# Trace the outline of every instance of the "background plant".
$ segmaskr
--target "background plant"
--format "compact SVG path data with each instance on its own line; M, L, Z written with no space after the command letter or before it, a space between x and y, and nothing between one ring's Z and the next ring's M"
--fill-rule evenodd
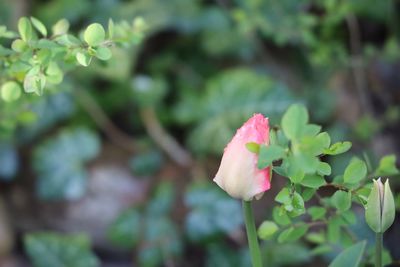
M87 232L93 251L88 253L105 264L118 260L128 265L133 261L145 266L182 265L197 262L198 266L245 266L249 263L242 232L239 204L214 188L209 182L215 171L223 147L240 125L256 111L269 116L278 136L276 146L283 148L282 159L274 162L276 172L291 179L284 179L274 175L273 189L256 210L257 223L269 229L272 221L278 226L278 232L266 242L262 253L271 266L303 265L312 261L325 265L352 243L352 238L359 240L367 239L363 261L371 262L373 234L363 223L362 202L368 194L367 182L371 177L389 176L393 192L399 204L396 162L398 123L397 65L398 55L397 3L390 1L375 3L352 1L216 1L68 1L23 1L24 5L0 1L0 29L0 85L1 89L0 118L0 188L6 219L12 222L12 230L0 231L11 235L10 239L18 243L26 233L25 246L58 241L61 247L79 247L85 254L89 244L53 231L73 233L80 229L61 229L49 222L36 221L36 227L26 228L22 219L31 210L36 211L36 218L62 218L69 225L74 225L65 212L92 194L92 174L99 166L106 166L104 159L115 159L139 181L148 185L147 195L114 219L107 232L113 244L99 243L97 237ZM330 145L343 140L352 140L352 149L340 155L328 155L327 134L320 134L317 144L309 140L296 141L298 148L286 143L287 136L281 119L288 107L294 102L308 106L310 123L322 125L331 140ZM172 184L171 205L158 215L160 223L152 227L155 234L146 232L151 202L161 203L156 189L161 182ZM56 44L62 52L33 59L35 50L54 50L39 45L52 45L66 38L54 39L52 29L62 17L70 24L65 43ZM343 175L353 156L358 157L353 164L367 167L367 174L358 176L353 189L350 209L346 184ZM18 261L27 254L36 265L34 248L22 249L2 244L1 261ZM394 262L399 259L394 232L398 230L396 222L384 239ZM297 162L300 155L311 152L300 165L308 168L298 171L299 176L285 174L284 162ZM104 30L104 38L85 39L85 32L92 23L99 23ZM160 243L153 238L166 232L173 248L164 254ZM287 188L290 197L287 203L273 202L281 188ZM30 202L30 209L16 209L15 200L24 195ZM53 205L61 205L57 212L49 215L43 212ZM110 37L108 23L110 16L114 22L114 36ZM39 65L39 72L28 73L28 67L17 63L28 62L29 70ZM155 244L152 256L147 256L147 243ZM31 16L42 22L48 34L42 34L43 27L31 20ZM27 88L43 95L25 92L25 79L28 75ZM47 209L35 207L36 201L48 205ZM13 51L14 39L21 39L14 46L24 52ZM365 243L360 243L352 250L361 251ZM18 19L24 16L24 26L18 27ZM28 242L30 235L38 242ZM111 187L107 204L112 200ZM384 259L389 263L389 256L385 252ZM108 54L110 48L112 57L106 61ZM42 236L42 230L52 230ZM214 206L209 198L220 204ZM143 235L136 234L138 226ZM55 252L47 256L61 256Z

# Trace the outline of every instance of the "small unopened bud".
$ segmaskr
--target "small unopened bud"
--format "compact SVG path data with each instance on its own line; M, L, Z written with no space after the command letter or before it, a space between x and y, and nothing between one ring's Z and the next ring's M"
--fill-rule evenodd
M388 178L384 184L382 183L380 178L377 180L373 180L373 186L366 205L365 207L366 211L365 212L366 222L374 232L378 233L382 233L386 231L392 224L394 220L395 216L395 205L393 195L390 188Z

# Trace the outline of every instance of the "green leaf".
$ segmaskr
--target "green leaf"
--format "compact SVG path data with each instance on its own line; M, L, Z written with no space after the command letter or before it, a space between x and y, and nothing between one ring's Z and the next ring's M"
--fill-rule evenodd
M47 30L43 23L41 21L34 17L30 17L30 19L33 25L42 35L46 37L47 35Z
M80 52L79 51L76 55L76 58L79 64L86 67L89 66L89 65L91 61L92 57L86 53Z
M47 200L58 200L62 199L73 200L78 199L83 196L86 190L87 182L87 174L84 168L84 164L88 161L96 157L100 149L100 142L96 134L84 128L77 128L75 129L62 131L55 137L49 139L43 143L37 146L33 154L33 168L38 176L36 187L36 192L40 198Z
M101 60L109 60L112 56L111 50L110 49L106 47L101 46L96 49L96 54L95 56Z
M354 158L346 168L344 174L343 178L345 183L354 184L358 183L359 182L366 177L367 173L367 167L364 161L361 160L357 158Z
M399 171L396 166L396 157L393 153L392 155L388 155L383 157L380 161L377 169L375 173L376 176L389 176L394 175L399 173Z
M314 195L316 191L315 189L311 188L305 188L302 193L303 200L305 201L309 201Z
M328 220L327 230L327 234L328 240L332 243L336 243L340 240L341 236L341 229L342 221L339 217L335 216L337 217L330 218L329 222Z
M320 245L316 247L311 251L312 255L321 255L326 254L332 251L332 247L331 245L323 244L321 245Z
M308 174L310 175L305 175L300 184L306 187L314 188L318 188L326 184L326 182L324 178L322 176L314 174Z
M291 200L290 193L289 189L285 187L279 192L275 198L275 202L276 201L279 203L286 204L291 203Z
M11 48L16 52L22 52L28 47L26 43L26 42L22 41L24 40L19 39L15 39L12 43Z
M267 240L272 238L275 233L279 230L279 227L272 221L264 221L259 227L257 232L260 239Z
M312 232L307 234L305 238L306 238L306 240L315 244L324 244L326 241L325 236L323 231L319 231L321 232Z
M140 239L142 231L142 227L141 225L142 221L142 217L140 213L139 213L137 209L132 208L125 211L121 214L116 219L107 230L107 237L111 242L119 247L126 249L133 249L138 243Z
M292 209L289 213L289 215L292 217L296 217L301 215L305 213L304 201L302 197L299 193L295 192L293 195L291 206L293 207L293 211Z
M21 95L21 89L20 85L17 82L11 81L4 83L3 86L1 88L1 97L4 101L8 102L12 102L18 99Z
M46 80L50 83L55 84L59 84L62 82L63 78L63 73L61 69L59 67L56 62L52 61L53 62L50 62L47 68L45 73L46 75Z
M64 235L47 232L30 233L24 237L24 247L34 267L64 267L68 266L81 267L95 267L100 266L99 261L91 250L89 241L87 237L83 235Z
M308 121L308 114L307 110L304 105L299 104L295 104L291 106L288 109L285 113L282 119L281 125L284 132L287 137L291 140L299 140L303 134L306 125Z
M330 137L328 133L327 132L323 132L314 137L306 136L301 139L301 142L299 147L302 152L315 156L322 154L327 147L329 147L330 143Z
M331 198L332 203L338 211L343 212L351 208L351 192L341 191L343 190L339 190L335 192Z
M278 160L285 156L285 149L277 145L271 145L267 146L263 145L260 148L258 163L257 167L260 169L263 169L271 165L273 161Z
M160 170L164 163L164 160L162 155L160 151L156 150L150 150L150 151L139 153L132 157L129 162L129 166L131 169L134 175L141 177L152 176L154 175Z
M189 146L197 153L211 153L219 155L231 138L236 129L242 125L245 121L255 113L268 114L271 125L278 122L283 113L292 102L293 98L291 91L284 85L276 80L274 77L258 73L252 69L248 68L235 68L224 71L212 78L206 81L204 93L198 94L184 94L174 110L175 119L180 123L184 125L196 125L189 134L188 141ZM225 112L227 110L235 110L234 114ZM249 92L249 84L252 84L251 94ZM207 140L207 142L199 142L199 140ZM220 101L222 97L225 101ZM278 131L282 136L281 131Z
M330 175L331 173L331 167L328 163L324 162L319 162L317 169L318 174L325 175Z
M68 21L65 19L60 19L60 20L56 22L56 24L52 27L52 31L54 36L62 35L67 33L70 25Z
M89 25L85 31L84 34L84 40L91 46L97 46L101 44L105 39L105 31L102 25L98 23L94 23L90 25Z
M356 223L357 222L357 218L355 214L352 210L348 210L344 212L343 212L340 214L345 221L349 224L351 225Z
M175 199L175 189L171 182L162 182L160 183L159 183L154 191L152 198L146 209L146 214L147 214L153 217L157 217L166 215L170 212L173 207L173 206Z
M287 214L286 210L282 207L275 207L274 206L272 215L275 222L280 225L285 226L289 225L291 223L291 219L290 218Z
M44 88L46 84L46 76L39 72L39 68L34 67L28 73L25 77L23 87L24 87L24 91L28 93L35 93L38 95L42 95L43 93ZM35 71L37 68L37 72Z
M299 152L295 153L292 159L294 162L290 164L295 164L302 172L310 174L315 173L318 167L320 161L319 161L318 157L308 153Z
M327 211L326 208L320 207L314 206L316 207L311 207L307 209L308 214L310 215L313 221L315 221L324 218Z
M260 145L258 143L252 142L248 142L250 143L246 143L246 147L250 152L254 153L259 154L260 149Z
M185 204L190 210L185 219L185 228L187 236L191 241L198 242L203 242L222 234L226 235L240 228L243 224L243 219L240 202L230 197L224 192L210 183L199 183L191 186L185 194Z
M168 217L154 218L148 217L142 235L143 240L141 245L141 249L138 252L138 266L151 267L161 266L163 262L169 262L177 258L180 258L183 251L183 244L176 225Z
M304 177L305 173L304 169L308 170L309 165L307 169L306 167L301 165L304 164L304 161L299 154L295 156L291 155L290 156L284 159L282 163L281 168L284 168L285 172L282 174L286 174L283 176L288 176L291 181L291 182L296 184L301 182L301 181ZM277 171L277 168L274 168L275 171ZM306 166L310 164L306 163Z
M330 146L329 149L325 149L324 152L324 154L331 155L336 155L341 154L348 151L351 147L352 146L351 142L346 141L344 142L338 142Z
M306 234L308 230L308 226L306 224L302 224L296 227L291 227L282 232L278 237L278 241L279 243L288 242L292 242L297 240Z
M363 256L366 244L366 241L362 241L349 247L343 251L330 263L329 267L344 267L342 266L351 267L358 267L360 264L362 257Z
M305 126L303 134L305 136L311 136L311 137L315 136L320 132L321 128L321 127L322 126L313 124L309 124Z
M28 18L24 17L21 17L18 22L18 30L22 40L25 42L29 42L32 38L32 26Z

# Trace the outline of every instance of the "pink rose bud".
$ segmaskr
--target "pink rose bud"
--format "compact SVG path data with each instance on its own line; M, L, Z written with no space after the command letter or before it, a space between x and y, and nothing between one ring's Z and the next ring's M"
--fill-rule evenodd
M219 169L214 179L215 182L232 197L248 201L254 198L260 199L265 191L270 188L270 171L269 167L260 170L257 167L258 155L249 151L246 147L246 144L251 142L268 145L269 143L269 126L268 119L260 114L256 114L251 118L238 130L233 138L225 148Z

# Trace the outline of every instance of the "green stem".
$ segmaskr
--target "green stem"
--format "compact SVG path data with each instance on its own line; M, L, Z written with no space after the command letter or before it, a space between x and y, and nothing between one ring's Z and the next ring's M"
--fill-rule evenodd
M375 267L382 267L382 253L383 233L376 233L376 239L375 256Z
M251 203L251 201L243 201L243 208L245 220L246 229L249 246L252 263L253 267L262 267L262 263L260 250L258 241L257 236L252 208Z

